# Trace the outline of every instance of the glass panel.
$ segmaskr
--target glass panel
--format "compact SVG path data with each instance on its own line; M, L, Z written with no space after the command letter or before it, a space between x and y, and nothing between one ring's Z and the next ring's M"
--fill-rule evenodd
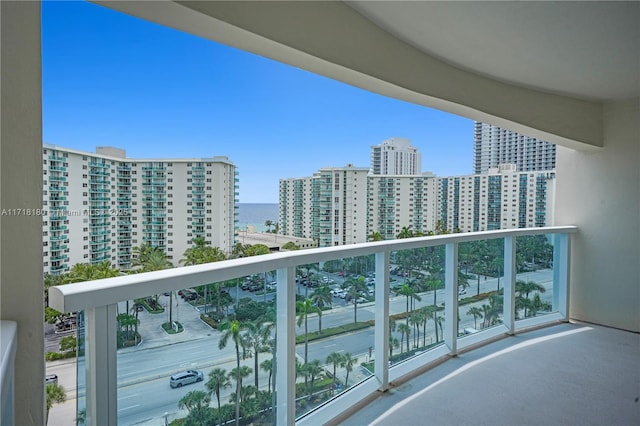
M167 424L174 420L188 418L195 424L207 424L234 420L236 415L236 394L240 395L238 409L240 417L260 423L269 423L274 379L272 374L275 313L273 291L265 291L265 278L270 279L272 275L267 271L256 276L153 295L133 301L119 302L118 307L118 424L134 424L144 422ZM245 280L263 284L261 289L241 289Z
M392 252L391 256L390 277L391 296L390 303L390 360L392 365L407 359L426 350L443 343L444 315L444 281L445 253L444 246L437 246L417 249Z
M372 374L367 362L371 360L374 343L374 319L375 307L373 295L374 256L366 256L328 261L321 264L299 265L297 275L297 342L296 416L302 415L363 380Z
M472 334L483 329L503 323L503 292L502 285L504 269L504 239L492 239L462 243L459 246L458 303L458 313L459 321L458 334L462 336Z
M524 319L543 315L558 311L557 307L552 307L554 290L553 269L553 235L522 236L516 239L516 252L517 274L515 290L516 294L516 319Z

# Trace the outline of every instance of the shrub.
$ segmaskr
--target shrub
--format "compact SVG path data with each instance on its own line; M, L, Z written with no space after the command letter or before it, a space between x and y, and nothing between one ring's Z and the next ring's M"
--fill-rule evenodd
M44 358L48 361L52 361L76 357L76 353L74 349L73 351L61 352L47 352Z
M50 324L54 324L58 316L62 315L62 313L52 308L47 306L44 311L45 321Z

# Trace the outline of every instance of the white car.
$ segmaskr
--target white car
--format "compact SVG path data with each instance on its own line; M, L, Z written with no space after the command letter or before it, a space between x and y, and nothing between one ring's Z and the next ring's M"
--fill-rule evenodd
M196 370L186 370L188 371L181 372L171 376L170 379L170 384L171 388L179 388L185 385L193 383L202 381L204 379L204 375L202 371Z

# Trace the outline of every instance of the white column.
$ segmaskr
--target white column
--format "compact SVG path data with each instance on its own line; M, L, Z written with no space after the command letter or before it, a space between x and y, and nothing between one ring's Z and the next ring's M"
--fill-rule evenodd
M503 295L504 309L503 314L504 324L507 328L509 334L513 334L515 330L515 293L516 271L516 241L515 237L505 237L504 244L504 274Z
M445 258L445 320L444 341L450 351L450 355L457 355L458 315L458 301L457 297L458 277L458 243L450 243L445 246L446 253Z
M553 283L553 290L552 309L560 313L566 322L569 318L569 270L570 248L570 238L569 234L554 234Z
M387 391L389 387L388 371L389 351L389 252L375 253L375 341L375 375L378 381L380 391Z
M276 404L276 425L295 425L295 369L296 365L295 340L295 322L296 318L295 303L295 267L277 269L277 287L276 362L276 393L277 397Z
M86 373L86 424L92 426L117 425L117 368L116 364L117 352L117 328L116 305L112 304L85 310L85 363Z

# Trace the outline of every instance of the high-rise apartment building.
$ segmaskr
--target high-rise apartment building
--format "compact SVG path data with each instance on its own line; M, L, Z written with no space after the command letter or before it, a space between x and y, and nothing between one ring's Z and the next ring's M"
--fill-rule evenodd
M486 174L438 178L438 218L448 230L466 232L532 227L552 226L553 208L553 198L555 186L555 171L517 172L515 165L507 164L488 170Z
M486 173L489 169L498 167L502 164L515 164L519 172L531 171L554 170L556 163L556 145L488 124L476 121L474 129L474 142L473 169L475 174Z
M379 145L375 145L371 147L371 174L376 175L419 175L421 172L421 156L417 148L413 147L408 139L400 138L391 138L384 141Z
M348 165L344 167L330 167L321 169L311 177L287 179L281 179L279 185L279 224L283 233L302 238L311 238L317 241L321 247L349 244L366 241L367 203L367 177L369 169Z
M518 172L514 164L506 164L480 175L438 177L428 174L409 176L363 174L363 169L350 167L322 169L312 177L295 179L281 179L280 184L279 220L284 233L318 240L320 247L366 242L371 234L377 232L385 239L395 239L404 227L425 234L436 231L439 222L446 230L466 232L515 228L552 226L555 171Z
M117 148L98 147L95 154L48 145L43 145L43 264L45 273L59 274L66 271L76 263L94 263L109 261L113 266L125 269L131 266L132 248L144 243L164 249L175 266L195 238L199 237L226 252L231 252L236 236L238 172L234 164L226 157L186 159L126 159L125 151Z
M424 175L406 176L382 175L368 175L368 197L367 236L377 232L384 239L392 239L397 237L403 227L408 227L414 232L426 233L435 229L437 211L436 206L437 198L436 194L437 180L431 173L425 173Z

